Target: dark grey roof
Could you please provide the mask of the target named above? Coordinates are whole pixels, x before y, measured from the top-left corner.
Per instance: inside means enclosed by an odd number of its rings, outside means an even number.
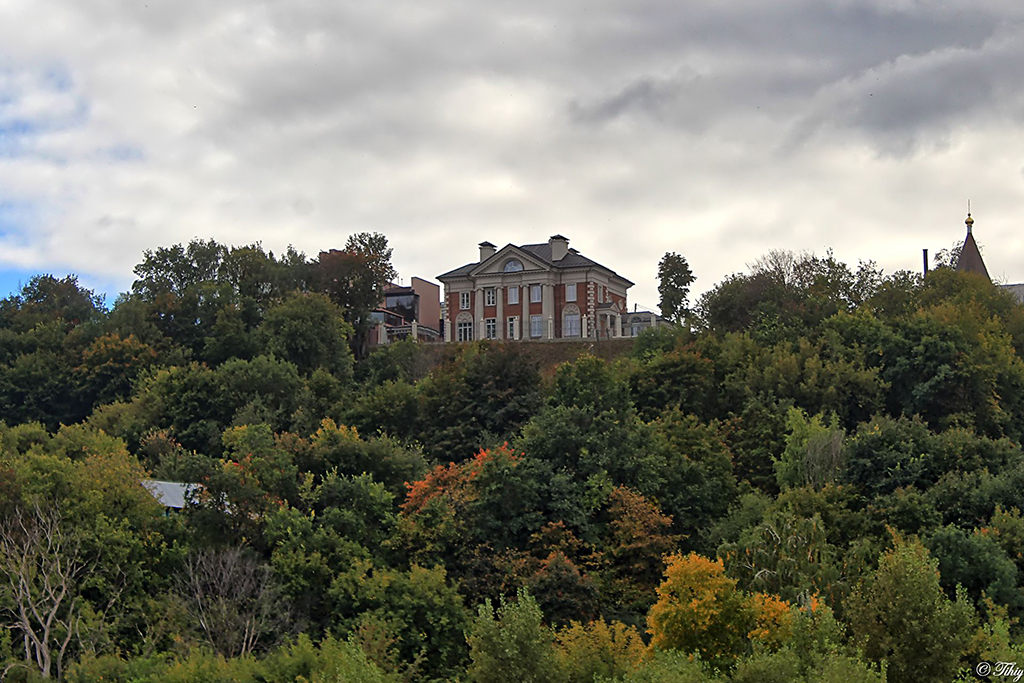
[[[632,285],[633,283],[627,279],[620,276],[612,270],[582,255],[574,249],[569,249],[565,257],[558,261],[552,261],[550,243],[519,245],[517,248],[537,258],[546,264],[556,268],[566,269],[573,268],[602,267]],[[470,263],[438,276],[438,279],[468,275],[480,263]]]
[[[494,247],[496,246],[488,241],[485,241],[478,244],[480,245],[477,246],[484,247]]]
[[[550,243],[522,245],[520,249],[537,257],[546,263],[552,265],[562,268],[585,267],[595,266],[600,265],[590,259],[585,257],[578,253],[569,252],[561,260],[554,262],[551,257],[552,252]]]
[[[470,271],[478,265],[478,263],[470,263],[437,276],[437,280],[448,277],[455,277],[464,275],[468,275]]]

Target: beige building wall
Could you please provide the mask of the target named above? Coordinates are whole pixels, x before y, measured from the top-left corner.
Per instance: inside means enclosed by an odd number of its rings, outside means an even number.
[[[441,319],[440,286],[436,284],[414,276],[411,280],[411,287],[419,296],[419,323],[441,332],[438,328]]]

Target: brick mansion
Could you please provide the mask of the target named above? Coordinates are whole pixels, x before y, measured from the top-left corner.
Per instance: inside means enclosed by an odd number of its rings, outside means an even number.
[[[444,341],[469,341],[479,339],[509,340],[608,339],[623,336],[624,318],[627,314],[627,290],[634,284],[611,269],[588,258],[569,246],[569,239],[555,234],[546,243],[519,245],[509,244],[499,249],[489,242],[479,244],[479,259],[438,276],[444,287],[441,316]],[[643,328],[657,323],[646,314]]]

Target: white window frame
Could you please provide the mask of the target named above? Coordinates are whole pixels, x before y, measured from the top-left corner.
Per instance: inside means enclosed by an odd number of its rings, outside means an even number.
[[[484,322],[484,338],[490,340],[497,339],[497,318],[486,318]]]
[[[485,288],[485,306],[495,306],[497,302],[497,297],[495,288]]]
[[[515,305],[519,304],[519,286],[507,287],[507,303],[510,305]]]
[[[462,342],[473,341],[473,321],[460,321],[456,323],[456,341]]]
[[[572,283],[570,284],[566,284],[565,287],[566,302],[577,302],[577,283]]]
[[[518,330],[518,326],[519,316],[509,316],[507,319],[507,339],[511,340],[515,340],[519,339]]]
[[[597,285],[597,299],[598,303],[604,303],[604,289],[601,285]]]
[[[539,338],[543,336],[543,331],[544,323],[542,315],[530,315],[530,338]]]
[[[471,299],[470,292],[460,292],[459,297],[460,306],[460,310],[469,310],[471,305]]]
[[[538,284],[531,284],[530,287],[530,303],[542,303],[543,292],[542,285]]]

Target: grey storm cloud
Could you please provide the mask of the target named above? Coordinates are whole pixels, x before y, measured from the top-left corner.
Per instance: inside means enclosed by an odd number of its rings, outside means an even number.
[[[342,242],[351,231],[378,230],[389,236],[401,274],[430,277],[474,258],[476,242],[537,242],[558,231],[582,251],[634,280],[633,301],[654,306],[656,262],[667,249],[687,255],[703,289],[771,248],[834,249],[841,259],[873,258],[886,268],[915,267],[921,246],[945,247],[958,237],[966,197],[976,200],[979,239],[1008,244],[992,269],[1024,280],[1024,245],[1010,240],[1024,193],[1021,147],[1024,6],[1008,0],[801,0],[680,3],[668,0],[462,3],[454,2],[335,3],[324,0],[183,0],[179,2],[8,0],[0,6],[0,204],[25,208],[0,229],[0,267],[72,270],[126,285],[143,249],[201,236],[232,243],[259,241],[278,251],[290,243],[310,253]]]

